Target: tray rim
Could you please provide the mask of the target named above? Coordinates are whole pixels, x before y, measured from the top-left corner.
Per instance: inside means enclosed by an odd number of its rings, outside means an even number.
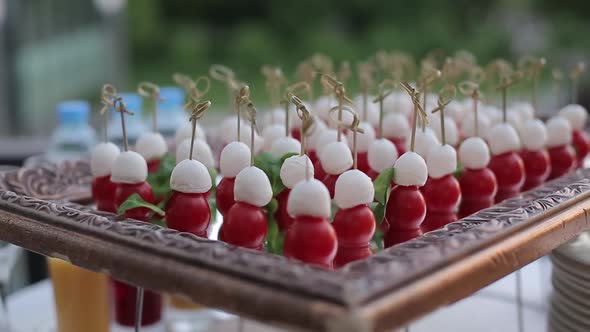
[[[91,208],[67,201],[87,201],[89,178],[88,162],[82,160],[55,165],[51,164],[4,173],[0,178],[0,227],[0,238],[46,255],[64,258],[79,266],[108,272],[125,281],[140,281],[143,285],[170,292],[183,293],[204,304],[219,307],[265,321],[307,328],[330,330],[378,330],[402,325],[442,305],[466,296],[489,283],[541,256],[589,227],[586,214],[590,193],[590,169],[583,169],[454,223],[409,242],[387,249],[366,260],[351,264],[337,271],[328,271],[289,260],[281,257],[234,247],[220,242],[207,240],[131,220],[119,220],[113,215],[95,212]],[[451,275],[479,275],[478,283],[471,282],[462,290],[457,290],[457,280],[447,284],[454,287],[452,292],[441,292],[441,285],[432,285],[432,276],[485,263],[475,258],[496,247],[500,249],[519,237],[525,236],[525,240],[497,260],[498,271],[482,277],[476,270]],[[165,268],[180,274],[181,286],[164,285],[137,264],[135,269],[149,275],[141,275],[115,261],[114,257],[131,262],[141,259],[148,265],[149,259],[159,259]],[[224,294],[226,300],[213,299],[215,292],[206,295],[186,287],[214,281],[216,291],[223,291],[223,286],[237,282],[236,294]],[[114,256],[100,258],[106,266],[98,266],[91,261],[104,254],[90,248],[89,242]],[[439,299],[417,303],[411,296],[424,293],[438,294]],[[255,295],[258,291],[259,307],[249,308],[246,294]],[[191,282],[183,269],[204,275],[203,280]],[[542,232],[555,219],[564,226],[561,234],[553,223],[551,232]],[[109,249],[108,243],[125,249],[135,255],[125,255]],[[294,306],[295,320],[279,306]],[[403,278],[395,274],[400,268],[410,268]],[[203,255],[191,256],[183,252],[188,248]],[[166,238],[147,239],[145,234],[158,234]],[[71,237],[85,238],[89,243],[76,243]],[[47,234],[42,236],[31,234],[41,229]],[[535,236],[543,238],[545,242],[542,247]],[[170,241],[177,241],[183,245],[171,245]],[[488,252],[486,257],[493,257],[495,252]],[[427,269],[417,267],[430,263]],[[29,198],[20,194],[43,198]],[[59,199],[67,202],[54,202]]]

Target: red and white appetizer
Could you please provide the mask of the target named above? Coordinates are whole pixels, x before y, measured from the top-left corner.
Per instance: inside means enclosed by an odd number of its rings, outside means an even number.
[[[547,139],[547,131],[544,123],[538,119],[529,119],[521,126],[520,135],[523,147],[520,153],[520,155],[524,163],[526,177],[522,192],[536,187],[544,183],[550,174],[551,166],[549,155],[545,147]]]
[[[388,114],[384,116],[383,121],[383,132],[381,136],[386,138],[395,144],[397,150],[401,155],[407,151],[406,146],[406,141],[411,131],[410,124],[407,117],[403,114],[394,112]],[[388,100],[389,98],[384,99]]]
[[[164,138],[160,133],[154,132],[146,132],[139,137],[136,143],[135,147],[135,151],[142,155],[146,161],[148,169],[148,173],[153,173],[157,172],[160,163],[160,159],[168,152],[168,147],[166,142]]]
[[[358,169],[365,173],[368,173],[370,169],[368,159],[368,151],[371,144],[376,138],[376,134],[373,126],[367,122],[362,122],[357,126],[365,132],[361,133],[356,133],[357,137],[356,141],[357,157],[357,165]],[[347,135],[349,147],[352,151],[354,142],[353,138],[354,132],[348,130]]]
[[[372,96],[368,96],[365,104],[363,95],[357,95],[353,100],[354,104],[356,105],[355,109],[360,110],[359,112],[363,121],[367,122],[376,130],[378,129],[379,121],[379,107],[375,104],[371,102],[374,97]]]
[[[461,198],[461,189],[459,184],[453,173],[457,170],[457,157],[455,149],[451,146],[447,144],[433,147],[430,151],[426,160],[429,176],[427,181],[422,190],[427,207],[427,213],[421,228],[425,232],[437,229],[458,219],[456,213],[458,209]]]
[[[394,180],[396,185],[391,189],[386,208],[385,218],[390,226],[384,238],[384,244],[386,248],[396,244],[401,243],[416,237],[422,234],[421,226],[426,214],[426,202],[419,188],[425,184],[427,179],[428,173],[426,163],[422,157],[415,152],[410,151],[405,153],[395,162],[394,169],[395,169]]]
[[[272,145],[270,151],[275,157],[280,158],[289,153],[299,153],[301,149],[301,145],[299,141],[292,137],[288,136],[284,136],[277,139]]]
[[[547,132],[547,146],[551,162],[551,172],[548,179],[554,179],[570,172],[576,168],[577,162],[574,148],[571,146],[572,140],[572,127],[569,121],[561,117],[554,117],[546,122]]]
[[[445,137],[446,143],[454,148],[458,146],[459,140],[459,133],[456,122],[450,117],[445,115],[444,119],[445,133]],[[435,133],[437,139],[442,142],[441,119],[437,116],[432,116],[429,125]]]
[[[330,197],[333,197],[336,181],[339,175],[348,170],[353,166],[353,158],[351,150],[345,142],[342,141],[338,142],[333,142],[323,147],[320,153],[319,158],[322,168],[326,175],[323,177],[322,181],[328,189],[330,193]]]
[[[424,160],[428,155],[428,154],[433,147],[440,145],[440,142],[437,137],[434,131],[429,127],[424,128],[416,130],[415,137],[415,142],[414,151],[420,155]],[[410,139],[407,139],[406,147],[406,151],[409,151]]]
[[[185,159],[176,165],[172,172],[170,179],[170,185],[172,190],[172,194],[166,204],[166,225],[170,228],[183,232],[187,232],[203,238],[207,238],[207,231],[210,221],[211,212],[208,202],[207,194],[210,190],[212,186],[211,178],[207,167],[197,160],[189,159]]]
[[[395,145],[389,140],[384,138],[380,138],[373,141],[370,146],[367,155],[369,170],[367,174],[374,181],[380,173],[386,169],[393,167],[394,164],[398,157],[398,152]]]
[[[292,188],[298,183],[306,179],[306,173],[312,178],[314,174],[314,168],[311,161],[307,155],[296,155],[285,159],[280,170],[280,177],[282,182],[286,188],[277,195],[278,208],[275,215],[279,227],[281,231],[286,231],[292,223],[294,219],[289,214],[287,210],[288,199]]]
[[[203,164],[206,168],[211,169],[215,169],[215,160],[212,152],[209,146],[206,141],[199,139],[195,139],[194,141],[192,154],[193,158]],[[183,161],[189,159],[191,142],[191,139],[187,139],[180,144],[177,148],[176,153],[176,163],[178,164]]]
[[[137,194],[145,201],[154,205],[155,201],[153,192],[150,186],[146,181],[148,172],[145,159],[138,153],[131,151],[124,151],[119,154],[114,161],[112,168],[111,181],[117,184],[115,195],[115,207],[116,209],[132,195]],[[138,207],[125,211],[125,217],[147,222],[150,209]]]
[[[311,160],[314,165],[316,165],[319,159],[317,151],[318,151],[319,142],[321,137],[323,133],[327,128],[326,124],[318,117],[314,117],[314,121],[313,128],[311,134],[307,137],[306,142],[306,146],[307,154]]]
[[[263,146],[264,151],[270,151],[271,148],[274,142],[285,135],[285,126],[282,124],[271,124],[263,129],[262,134],[264,141],[264,148]]]
[[[334,129],[324,129],[321,133],[317,139],[315,145],[315,149],[317,157],[317,160],[314,164],[315,174],[315,178],[319,180],[323,180],[327,174],[326,173],[323,168],[320,158],[321,153],[325,147],[331,143],[338,141],[338,131]],[[346,136],[341,136],[341,142],[347,142]]]
[[[176,131],[174,139],[176,148],[184,141],[188,139],[190,140],[192,136],[192,125],[188,122],[187,125],[181,127]],[[195,138],[207,141],[205,130],[204,130],[198,123],[195,128]]]
[[[251,152],[249,148],[245,143],[239,142],[232,142],[225,146],[221,153],[219,164],[222,177],[216,189],[216,200],[217,208],[224,217],[235,202],[234,197],[234,188],[235,178],[239,172],[250,165]]]
[[[338,250],[334,262],[334,269],[343,266],[353,261],[360,260],[370,256],[372,252],[370,248],[370,241],[374,234],[376,226],[375,218],[368,204],[374,201],[374,187],[371,179],[366,174],[359,170],[355,169],[344,172],[336,180],[334,200],[339,209],[334,217],[332,225],[336,233],[338,241]]]
[[[588,115],[587,111],[583,106],[576,104],[570,104],[561,109],[559,113],[560,116],[565,118],[569,121],[573,131],[573,138],[572,142],[574,149],[575,147],[577,162],[577,167],[583,167],[583,161],[590,151],[590,139],[588,135],[584,130]]]
[[[284,256],[290,258],[331,269],[333,265],[333,260],[336,255],[338,245],[336,233],[333,227],[328,220],[331,214],[331,201],[329,192],[325,185],[316,179],[312,179],[297,183],[293,188],[290,193],[287,205],[287,211],[294,219],[294,221],[285,234],[284,246]]]
[[[221,232],[223,241],[238,246],[256,250],[262,250],[267,233],[267,220],[265,212],[262,208],[272,200],[273,194],[270,182],[266,174],[261,170],[254,166],[249,166],[240,171],[235,178],[234,189],[235,204],[232,206],[224,217],[224,223]]]
[[[459,218],[465,217],[485,208],[491,207],[494,203],[498,185],[494,173],[487,167],[490,160],[490,152],[487,144],[481,137],[470,137],[461,143],[458,153],[460,161],[464,168],[459,180],[462,196],[459,212]]]
[[[488,132],[491,125],[491,121],[485,113],[483,112],[478,113],[477,118],[477,129],[475,126],[475,116],[474,111],[466,114],[461,127],[461,137],[464,139],[471,137],[480,137],[487,138]]]
[[[91,158],[90,165],[93,178],[91,189],[92,189],[92,196],[98,210],[107,212],[116,213],[115,200],[115,191],[117,187],[116,183],[111,181],[111,171],[114,162],[120,153],[120,149],[114,144],[109,142],[96,144],[91,153]]]
[[[488,134],[488,141],[492,157],[488,166],[495,175],[498,186],[498,190],[494,200],[497,203],[519,194],[525,182],[525,173],[524,164],[521,158],[517,153],[520,149],[521,145],[519,137],[516,131],[510,124],[505,123],[501,123],[492,127]]]

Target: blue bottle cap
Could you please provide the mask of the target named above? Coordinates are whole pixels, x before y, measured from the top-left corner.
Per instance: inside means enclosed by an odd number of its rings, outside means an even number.
[[[141,120],[142,113],[143,99],[139,94],[133,93],[120,93],[119,95],[125,103],[127,110],[133,113],[133,116],[126,118],[129,119],[134,119]],[[120,117],[119,113],[114,110],[114,108],[111,108],[111,117],[117,119]]]
[[[87,124],[88,122],[90,111],[90,105],[87,101],[81,100],[72,100],[68,101],[64,101],[59,103],[56,107],[58,118],[60,124]]]
[[[175,108],[183,105],[185,96],[183,89],[176,87],[169,86],[167,87],[162,87],[160,90],[160,96],[163,100],[159,101],[158,104],[159,109],[165,112],[169,110],[173,110]]]

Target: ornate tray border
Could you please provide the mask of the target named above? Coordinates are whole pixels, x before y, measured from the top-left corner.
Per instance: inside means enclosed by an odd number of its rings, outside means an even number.
[[[1,175],[0,183],[0,240],[5,240],[49,256],[59,257],[86,268],[107,272],[118,278],[157,290],[183,294],[203,304],[246,315],[262,321],[316,330],[353,331],[380,330],[402,325],[441,306],[462,298],[541,256],[590,227],[586,211],[590,208],[590,169],[580,170],[513,199],[508,200],[411,241],[385,250],[365,260],[351,264],[337,271],[330,271],[308,266],[277,256],[234,247],[220,242],[201,239],[191,235],[131,220],[117,220],[114,215],[95,212],[89,207],[74,202],[88,201],[90,177],[88,163],[83,161],[65,163],[58,166],[48,164]]]

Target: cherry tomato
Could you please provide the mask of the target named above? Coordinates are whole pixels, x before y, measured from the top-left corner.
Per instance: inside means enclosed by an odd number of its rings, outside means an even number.
[[[336,233],[338,242],[338,250],[334,262],[334,267],[337,268],[347,264],[347,263],[369,257],[372,253],[369,243],[375,232],[376,226],[375,218],[367,203],[347,209],[341,209],[336,213],[332,225]]]
[[[316,150],[310,150],[306,152],[308,153],[307,154],[310,159],[311,162],[314,166],[319,163],[319,158],[317,155],[317,154]],[[314,169],[315,171],[315,168]]]
[[[314,178],[320,181],[321,181],[325,178],[327,174],[324,170],[320,160],[319,161],[319,157],[316,162],[314,164]]]
[[[551,171],[551,165],[549,155],[545,149],[535,151],[527,150],[523,150],[519,153],[524,163],[526,178],[522,191],[526,191],[534,188],[544,183],[547,179]]]
[[[290,258],[296,259],[307,263],[316,265],[331,269],[333,264],[333,260],[336,255],[338,243],[335,230],[329,222],[323,218],[307,216],[298,216],[286,233],[284,243],[284,256]]]
[[[581,130],[573,130],[573,139],[572,143],[575,149],[576,153],[578,168],[583,168],[583,161],[590,151],[590,139],[585,131]]]
[[[548,149],[549,154],[551,163],[551,172],[549,176],[549,180],[557,178],[570,172],[575,169],[577,163],[574,149],[569,145],[559,146]]]
[[[290,189],[286,188],[277,195],[276,197],[278,205],[278,208],[274,216],[277,221],[279,228],[282,232],[286,231],[289,227],[295,220],[288,214],[287,209],[287,203],[290,191]]]
[[[498,190],[495,199],[495,204],[509,198],[518,195],[521,190],[525,180],[525,174],[524,163],[518,154],[514,152],[506,152],[492,157],[488,166],[495,176],[498,184]]]
[[[301,141],[301,133],[300,128],[293,128],[289,130],[291,131],[290,132],[291,136],[299,141]]]
[[[204,194],[190,193],[183,193],[174,191],[166,204],[165,210],[166,212],[166,223],[169,228],[184,232],[191,233],[200,237],[207,238],[207,231],[210,221],[211,214],[208,202]]]
[[[426,201],[427,211],[422,227],[423,232],[426,232],[437,229],[449,223],[457,220],[456,212],[458,208],[461,198],[461,189],[459,183],[452,173],[437,179],[429,178],[426,183],[422,188],[422,192]]]
[[[335,189],[335,184],[339,176],[339,175],[326,174],[326,176],[321,180],[327,188],[330,194],[330,196],[333,200],[334,197]]]
[[[461,174],[459,181],[462,194],[462,199],[459,212],[459,219],[472,214],[482,209],[490,207],[494,204],[494,198],[497,192],[497,183],[495,175],[488,167],[478,169],[465,169]]]
[[[379,174],[380,173],[376,171],[370,168],[369,167],[369,171],[365,174],[370,177],[372,181],[375,181],[376,177],[377,178]]]
[[[116,213],[115,200],[115,192],[118,185],[110,180],[110,175],[105,176],[95,177],[92,182],[91,191],[92,189],[92,196],[97,206],[97,210],[107,212]]]
[[[120,205],[132,195],[136,193],[145,201],[154,205],[155,201],[154,196],[151,188],[148,183],[144,181],[144,182],[132,184],[121,183],[117,184],[117,188],[115,192],[115,207],[118,209]],[[142,208],[138,207],[125,211],[125,217],[138,220],[147,222],[149,221],[148,216],[150,210],[146,208]]]
[[[156,159],[147,162],[148,172],[148,173],[152,174],[153,173],[157,173],[161,161],[160,159]]]
[[[236,202],[230,209],[225,218],[223,228],[223,238],[225,242],[238,246],[258,250],[262,250],[267,233],[267,218],[262,208],[242,202]]]
[[[357,155],[357,168],[361,171],[366,174],[368,174],[371,169],[370,169],[368,161],[368,152],[358,152]]]
[[[224,176],[221,180],[216,189],[216,203],[218,211],[220,212],[222,216],[225,216],[230,209],[235,203],[234,198],[234,186],[235,178],[225,178]]]
[[[386,247],[409,240],[422,234],[420,227],[426,215],[426,203],[424,198],[417,186],[406,186],[396,185],[391,190],[389,198],[387,203],[385,217],[387,219],[389,226],[388,232],[385,234],[384,243]]]

